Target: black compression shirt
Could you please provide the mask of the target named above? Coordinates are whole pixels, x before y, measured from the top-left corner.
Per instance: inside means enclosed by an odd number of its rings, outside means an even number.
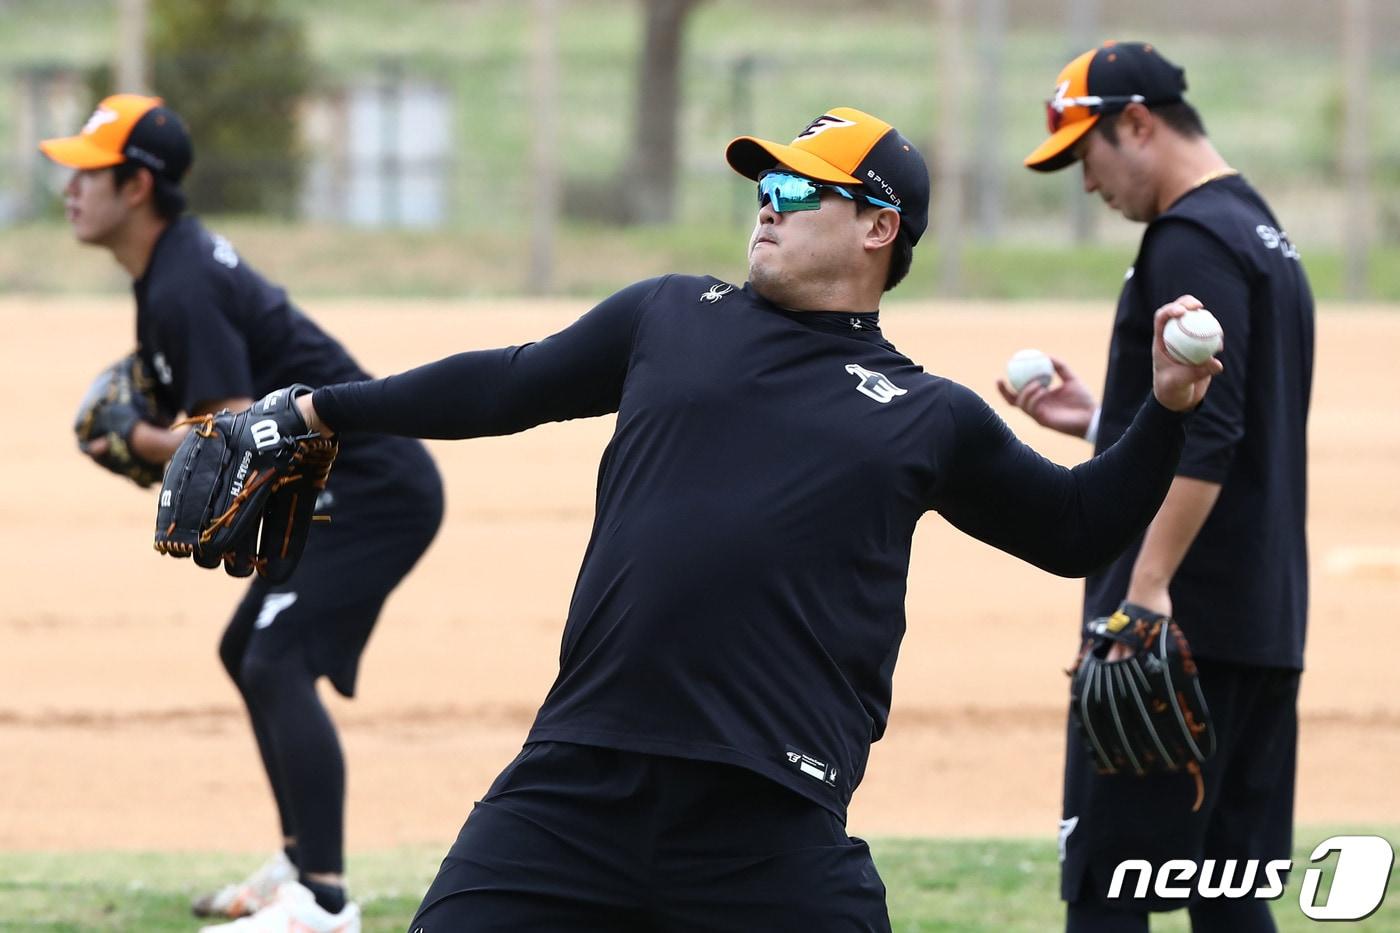
[[[1238,663],[1302,669],[1308,598],[1308,559],[1306,537],[1307,450],[1306,429],[1313,370],[1314,300],[1297,251],[1260,196],[1243,178],[1231,175],[1190,190],[1146,229],[1139,254],[1121,293],[1114,327],[1098,440],[1100,449],[1117,441],[1150,391],[1150,355],[1154,309],[1182,294],[1194,294],[1220,319],[1224,332],[1223,373],[1216,377],[1189,427],[1178,474],[1222,486],[1212,512],[1185,555],[1170,585],[1174,615],[1199,656]],[[1087,581],[1085,611],[1088,616],[1106,615],[1123,599],[1141,546],[1138,540],[1113,564]]]
[[[876,314],[791,313],[717,279],[677,275],[639,283],[614,294],[561,333],[525,346],[465,353],[386,379],[321,388],[312,400],[326,423],[338,431],[376,431],[440,438],[509,434],[546,422],[618,412],[616,430],[601,459],[594,526],[564,628],[559,672],[529,737],[730,763],[767,775],[842,816],[887,719],[893,669],[905,625],[903,608],[912,534],[921,515],[932,509],[969,534],[1059,575],[1083,575],[1108,562],[1145,527],[1166,493],[1180,452],[1183,418],[1148,400],[1117,446],[1073,470],[1054,465],[1017,440],[999,416],[970,390],[922,370],[883,338]]]
[[[192,412],[204,404],[234,397],[256,398],[297,381],[317,385],[368,377],[343,347],[291,304],[286,294],[245,263],[226,239],[208,232],[195,217],[186,215],[168,225],[157,241],[145,274],[133,285],[137,306],[137,338],[140,355],[158,380],[158,393],[169,414]]]

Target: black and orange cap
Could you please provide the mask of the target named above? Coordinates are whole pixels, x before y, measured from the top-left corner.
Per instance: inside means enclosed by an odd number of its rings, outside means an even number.
[[[80,132],[74,136],[44,140],[39,145],[41,152],[58,164],[77,169],[98,169],[133,161],[145,166],[158,176],[178,184],[193,160],[192,143],[183,122],[174,112],[164,106],[161,98],[129,94],[117,94],[103,99]]]
[[[814,120],[788,145],[748,136],[736,137],[727,145],[726,160],[735,171],[751,180],[780,164],[796,173],[817,181],[861,187],[874,197],[900,207],[900,226],[914,245],[927,227],[930,192],[929,174],[923,158],[914,146],[889,123],[856,109],[841,107],[829,110]]]
[[[1095,125],[1107,107],[1091,103],[1095,99],[1111,102],[1119,108],[1134,95],[1148,106],[1180,102],[1187,87],[1184,70],[1167,60],[1149,43],[1108,41],[1099,47],[1081,54],[1064,67],[1057,77],[1053,95],[1046,103],[1050,136],[1024,159],[1024,165],[1034,170],[1048,172],[1066,167],[1076,160],[1073,150],[1077,142]]]

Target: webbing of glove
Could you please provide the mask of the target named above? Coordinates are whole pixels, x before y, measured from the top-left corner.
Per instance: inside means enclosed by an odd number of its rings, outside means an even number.
[[[333,439],[317,437],[300,441],[297,453],[285,474],[279,477],[264,509],[257,557],[259,573],[274,583],[281,583],[290,576],[304,551],[318,496],[326,487],[333,462],[338,453],[338,443]]]
[[[1194,660],[1179,626],[1170,618],[1126,602],[1111,616],[1091,621],[1071,678],[1071,716],[1100,774],[1114,774],[1129,771],[1138,775],[1184,770],[1192,775],[1198,788],[1193,811],[1202,806],[1204,789],[1200,766],[1215,750],[1215,736]],[[1124,644],[1132,654],[1120,660],[1107,661],[1108,652],[1114,643]]]

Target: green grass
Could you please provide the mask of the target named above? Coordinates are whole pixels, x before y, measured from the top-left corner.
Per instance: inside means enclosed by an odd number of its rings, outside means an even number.
[[[316,300],[340,298],[475,299],[517,295],[527,290],[527,260],[522,236],[506,231],[397,231],[353,229],[244,218],[205,218],[209,227],[228,236],[252,265],[313,311]],[[670,272],[708,273],[736,282],[745,278],[744,251],[748,231],[726,225],[623,229],[572,225],[562,230],[558,245],[556,294],[596,300],[636,280]],[[1069,299],[1113,302],[1134,252],[1131,244],[1097,245],[1068,249],[1039,245],[968,243],[962,251],[957,294],[964,297],[1030,302]],[[61,220],[0,229],[0,294],[129,294],[129,282],[107,252],[77,244]],[[937,297],[938,249],[932,243],[919,246],[909,278],[890,296],[895,302]],[[1370,263],[1372,300],[1400,303],[1400,245],[1376,249]],[[1318,299],[1330,303],[1343,297],[1342,256],[1312,250],[1303,257]]]
[[[155,933],[196,929],[188,907],[193,897],[247,873],[257,863],[257,857],[221,854],[125,853],[103,852],[75,854],[0,853],[0,930],[35,929],[54,931],[122,930]],[[422,849],[405,849],[353,857],[349,866],[356,895],[366,916],[365,931],[403,931],[433,875],[441,854]]]
[[[0,930],[88,931],[93,930],[189,931],[194,927],[187,906],[194,895],[248,871],[257,857],[225,854],[125,853],[40,854],[0,852]],[[1058,873],[1053,840],[965,840],[947,841],[890,839],[871,842],[886,888],[895,931],[1033,933],[1060,928],[1063,908],[1058,899]],[[349,867],[355,894],[364,911],[366,931],[402,931],[435,872],[442,851],[418,847],[352,856]],[[1298,889],[1311,847],[1340,829],[1300,829],[1296,835],[1301,844],[1294,854],[1295,871],[1285,894],[1272,905],[1280,929],[1286,933],[1319,929],[1298,910]],[[1400,931],[1400,879],[1392,872],[1388,902],[1358,927],[1370,931]],[[1154,931],[1186,931],[1186,918],[1181,911],[1157,918]],[[1386,838],[1400,839],[1400,832],[1390,831]],[[1377,833],[1374,827],[1353,832]]]

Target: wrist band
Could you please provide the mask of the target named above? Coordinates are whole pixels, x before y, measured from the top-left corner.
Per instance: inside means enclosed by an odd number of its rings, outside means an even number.
[[[1100,421],[1102,407],[1096,407],[1083,438],[1092,445],[1095,444]]]

